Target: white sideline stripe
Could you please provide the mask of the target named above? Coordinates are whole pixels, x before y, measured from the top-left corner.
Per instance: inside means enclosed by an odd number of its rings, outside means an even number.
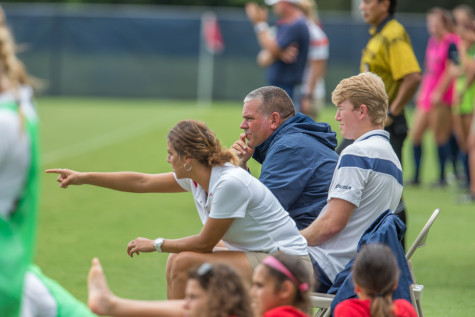
[[[149,132],[159,127],[162,120],[157,120],[146,124],[140,122],[134,125],[124,127],[99,135],[90,138],[61,148],[44,153],[42,159],[42,164],[49,164],[67,158],[69,158],[87,153],[103,147],[122,142],[128,139],[131,139]]]

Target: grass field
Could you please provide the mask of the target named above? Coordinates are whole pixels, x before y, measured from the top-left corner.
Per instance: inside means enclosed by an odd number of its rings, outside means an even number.
[[[86,277],[92,257],[98,256],[102,263],[112,290],[120,296],[141,299],[165,299],[165,272],[166,254],[144,254],[130,259],[126,253],[126,243],[137,236],[177,238],[198,233],[201,227],[191,195],[187,194],[137,194],[123,193],[89,186],[71,187],[65,190],[59,188],[53,175],[44,174],[42,181],[42,196],[36,261],[45,273],[56,280],[83,302],[87,299]],[[122,99],[90,99],[42,98],[38,100],[42,124],[43,168],[68,168],[83,171],[114,171],[125,170],[149,173],[168,172],[170,168],[166,161],[166,134],[178,120],[192,118],[206,121],[225,146],[230,146],[240,134],[241,108],[240,103],[219,103],[210,108],[197,108],[193,102]],[[475,205],[456,205],[454,199],[458,192],[456,185],[435,191],[426,185],[419,188],[405,188],[404,193],[409,218],[407,240],[411,244],[434,209],[440,207],[442,212],[431,230],[427,247],[417,251],[413,258],[417,281],[425,285],[423,304],[425,316],[475,316],[475,276],[475,240],[471,231],[475,220]],[[427,138],[428,144],[423,173],[428,184],[436,178],[436,166],[431,139]],[[327,107],[321,120],[331,122],[335,132],[340,133],[334,119],[335,108]],[[411,171],[410,158],[410,143],[406,142],[404,174],[407,180]],[[258,176],[259,166],[251,163],[253,174]]]

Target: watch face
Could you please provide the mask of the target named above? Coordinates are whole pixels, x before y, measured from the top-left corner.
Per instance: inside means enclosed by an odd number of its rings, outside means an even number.
[[[163,243],[164,239],[162,238],[158,238],[154,240],[154,245],[156,249],[158,252],[162,252],[161,249],[161,247]]]

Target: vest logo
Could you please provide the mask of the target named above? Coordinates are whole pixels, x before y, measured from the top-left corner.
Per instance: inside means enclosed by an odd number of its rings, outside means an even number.
[[[351,190],[351,186],[346,185],[342,185],[338,184],[335,186],[335,189],[350,190]]]

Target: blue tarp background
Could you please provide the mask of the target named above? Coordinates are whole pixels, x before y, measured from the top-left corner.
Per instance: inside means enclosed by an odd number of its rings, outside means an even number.
[[[197,94],[198,56],[200,49],[200,17],[208,8],[191,7],[75,5],[29,4],[3,4],[8,20],[22,51],[19,55],[26,65],[30,73],[46,82],[47,87],[43,95],[99,96],[195,99]],[[223,52],[215,56],[213,91],[213,100],[241,100],[250,91],[265,84],[265,70],[257,66],[255,60],[259,47],[252,27],[246,17],[243,9],[213,8],[220,26],[225,47]],[[327,98],[340,79],[357,73],[361,51],[368,39],[368,26],[361,20],[355,19],[349,14],[337,14],[329,12],[320,12],[320,17],[330,40],[330,59],[327,76]],[[411,37],[418,58],[421,65],[428,36],[423,15],[408,15],[399,14],[398,18],[404,23]]]

